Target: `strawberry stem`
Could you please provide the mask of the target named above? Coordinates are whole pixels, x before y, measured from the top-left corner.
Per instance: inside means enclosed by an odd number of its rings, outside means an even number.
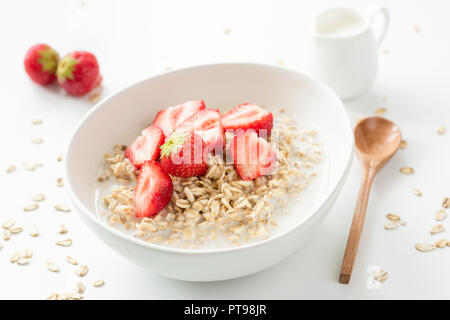
[[[161,158],[165,156],[169,158],[172,152],[176,152],[179,146],[183,145],[187,136],[189,135],[189,132],[181,131],[175,131],[165,142],[160,148],[161,148]]]

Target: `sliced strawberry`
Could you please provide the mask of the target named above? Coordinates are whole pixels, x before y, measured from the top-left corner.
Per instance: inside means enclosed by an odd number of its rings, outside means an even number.
[[[153,122],[153,124],[159,125],[163,130],[166,137],[170,136],[177,126],[181,123],[186,119],[200,110],[205,109],[205,104],[203,100],[199,100],[197,101],[188,101],[182,104],[176,106],[172,106],[158,112]]]
[[[273,127],[273,115],[269,112],[256,105],[249,103],[244,103],[234,108],[222,116],[222,123],[225,130],[229,129],[236,130],[240,129],[244,130],[249,129],[253,129],[260,135],[270,136],[271,130]],[[267,130],[265,134],[259,131],[263,129]]]
[[[160,147],[164,142],[165,136],[162,130],[158,125],[152,125],[142,131],[140,136],[136,138],[132,144],[125,150],[125,155],[135,167],[139,169],[143,165],[145,161],[152,161],[158,159],[160,152]]]
[[[173,186],[171,178],[163,171],[160,164],[154,161],[146,161],[143,165],[139,174],[137,181],[134,198],[134,202],[135,216],[138,218],[151,217],[155,215],[167,206],[172,196]]]
[[[185,120],[178,127],[177,125],[177,130],[183,130],[187,131],[194,132],[201,136],[205,144],[205,148],[211,152],[217,148],[222,148],[224,140],[224,129],[221,120],[220,111],[216,109],[206,109],[199,111]]]
[[[201,136],[193,132],[183,131],[175,131],[166,141],[161,148],[161,165],[165,172],[171,175],[184,178],[196,176],[205,176],[208,166],[206,162],[207,158],[203,156],[204,152],[204,144]]]
[[[252,180],[260,176],[267,175],[271,173],[277,161],[277,155],[275,151],[273,151],[269,142],[263,138],[259,137],[254,130],[240,130],[235,136],[229,148],[230,155],[232,158],[239,176],[244,180]]]

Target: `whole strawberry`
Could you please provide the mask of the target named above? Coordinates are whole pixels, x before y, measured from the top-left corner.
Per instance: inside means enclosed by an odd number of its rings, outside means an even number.
[[[192,132],[179,131],[175,131],[166,141],[161,147],[161,166],[165,172],[171,175],[184,178],[196,176],[203,176],[206,172],[208,168],[204,154],[205,146],[200,135]]]
[[[49,46],[45,44],[38,44],[31,47],[27,52],[24,60],[24,64],[26,72],[33,81],[41,85],[47,85],[53,82],[56,78],[56,73],[59,57],[58,53]]]
[[[58,64],[57,73],[58,82],[65,91],[71,95],[80,96],[89,92],[100,84],[102,80],[102,78],[99,72],[99,66],[96,58],[92,53],[84,51],[76,51],[66,55]]]

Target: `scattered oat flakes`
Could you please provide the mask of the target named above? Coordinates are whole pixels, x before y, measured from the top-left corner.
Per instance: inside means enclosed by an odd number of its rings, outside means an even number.
[[[69,231],[66,226],[65,224],[61,224],[59,230],[57,232],[61,234],[65,234]]]
[[[51,262],[47,262],[46,265],[48,270],[52,272],[59,272],[59,268],[55,263]]]
[[[70,256],[66,256],[66,261],[71,264],[74,265],[78,265],[78,261],[72,257]]]
[[[93,282],[93,286],[96,287],[100,287],[104,285],[104,280],[96,280]]]
[[[387,111],[387,109],[385,108],[377,108],[374,113],[377,115],[382,115],[386,113]]]
[[[83,294],[85,291],[85,285],[81,282],[77,282],[75,286],[75,291],[79,294]]]
[[[398,221],[400,220],[400,216],[396,214],[390,213],[389,212],[386,216],[387,219],[393,221]]]
[[[423,195],[423,193],[417,188],[413,188],[413,194],[419,197]]]
[[[421,252],[426,252],[431,251],[435,249],[435,246],[433,244],[425,243],[417,243],[415,246],[416,250],[417,250]]]
[[[36,203],[35,203],[25,206],[23,210],[26,211],[26,212],[35,210],[39,208],[39,205]]]
[[[16,170],[16,166],[15,165],[11,165],[11,167],[10,165],[6,171],[8,174],[11,173],[12,173]]]
[[[412,174],[414,173],[414,169],[411,167],[401,167],[400,170],[401,173],[406,174]]]
[[[446,127],[443,125],[439,127],[437,131],[437,133],[441,135],[446,133]]]
[[[32,139],[32,143],[37,144],[42,144],[44,140],[42,139],[44,138],[37,137],[39,138],[34,138]]]
[[[63,178],[58,178],[57,181],[56,185],[59,187],[63,187],[64,185]]]
[[[434,235],[435,234],[440,233],[445,231],[445,229],[443,225],[441,224],[437,224],[433,226],[430,231],[430,234]]]
[[[8,230],[13,234],[17,234],[22,232],[23,230],[23,228],[21,227],[13,227]]]
[[[448,240],[446,239],[442,239],[440,240],[435,243],[435,247],[439,248],[443,248],[447,246],[448,242]]]
[[[37,120],[33,120],[32,123],[34,125],[39,125],[43,123],[43,121],[39,119],[35,119]]]
[[[84,277],[88,272],[89,270],[88,266],[84,265],[80,265],[80,266],[75,272],[76,275],[80,277]]]
[[[40,193],[42,194],[36,194],[32,196],[32,200],[37,202],[45,200],[45,198],[44,194]]]
[[[447,215],[445,211],[446,210],[440,209],[439,210],[435,212],[434,216],[436,221],[441,221],[445,219]]]
[[[92,94],[89,98],[89,101],[92,102],[97,102],[100,98],[101,97],[100,93],[96,93]]]
[[[442,203],[442,207],[447,209],[448,208],[450,207],[450,198],[446,197],[445,197]]]
[[[21,254],[19,252],[15,252],[15,254],[14,252],[10,258],[10,262],[12,263],[16,263],[21,257]]]
[[[39,231],[37,227],[33,225],[30,229],[29,233],[32,237],[36,237],[39,236]]]
[[[399,224],[397,221],[391,221],[387,222],[384,226],[384,229],[389,230],[393,230],[398,228]]]
[[[7,229],[11,228],[15,223],[15,220],[11,218],[7,219],[7,220],[3,222],[2,227],[2,228]]]
[[[57,211],[66,212],[70,212],[71,210],[68,206],[62,205],[55,205],[54,207]]]
[[[26,248],[23,253],[22,256],[24,258],[28,259],[32,257],[33,255],[33,253],[31,249],[27,248]]]
[[[386,281],[386,280],[388,277],[388,273],[382,269],[376,273],[373,278],[373,279],[377,281],[382,282]]]
[[[402,140],[399,147],[401,149],[405,149],[407,146],[407,141],[406,140]]]
[[[11,236],[11,233],[9,229],[5,229],[3,232],[3,240],[7,241],[10,240]]]
[[[64,240],[60,240],[56,242],[57,245],[65,247],[70,247],[72,244],[72,240],[70,239],[66,239]]]

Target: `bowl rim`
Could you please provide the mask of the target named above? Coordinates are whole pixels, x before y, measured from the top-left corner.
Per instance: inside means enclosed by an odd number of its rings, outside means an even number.
[[[230,247],[214,249],[188,249],[176,248],[155,244],[138,239],[115,228],[100,220],[91,210],[87,208],[77,196],[72,186],[69,173],[68,162],[69,156],[75,139],[82,128],[86,120],[99,110],[106,107],[109,101],[131,89],[151,80],[168,75],[191,70],[215,67],[243,67],[247,66],[251,67],[272,69],[298,75],[312,82],[319,87],[335,101],[337,107],[341,109],[346,116],[345,120],[353,138],[353,131],[348,113],[343,103],[336,93],[318,79],[299,71],[284,67],[274,65],[259,63],[237,62],[227,62],[223,63],[214,63],[191,66],[149,76],[134,83],[129,85],[124,88],[109,95],[97,103],[92,109],[88,111],[78,123],[69,139],[69,143],[65,151],[64,158],[64,172],[66,179],[66,191],[70,199],[74,204],[79,215],[82,215],[104,230],[124,240],[133,244],[161,252],[188,255],[195,255],[218,254],[222,253],[247,250],[264,245],[267,243],[286,236],[312,219],[329,201],[335,194],[348,176],[351,166],[353,157],[354,143],[352,138],[347,151],[346,164],[343,169],[338,180],[320,205],[304,220],[300,223],[268,238],[236,247]]]

